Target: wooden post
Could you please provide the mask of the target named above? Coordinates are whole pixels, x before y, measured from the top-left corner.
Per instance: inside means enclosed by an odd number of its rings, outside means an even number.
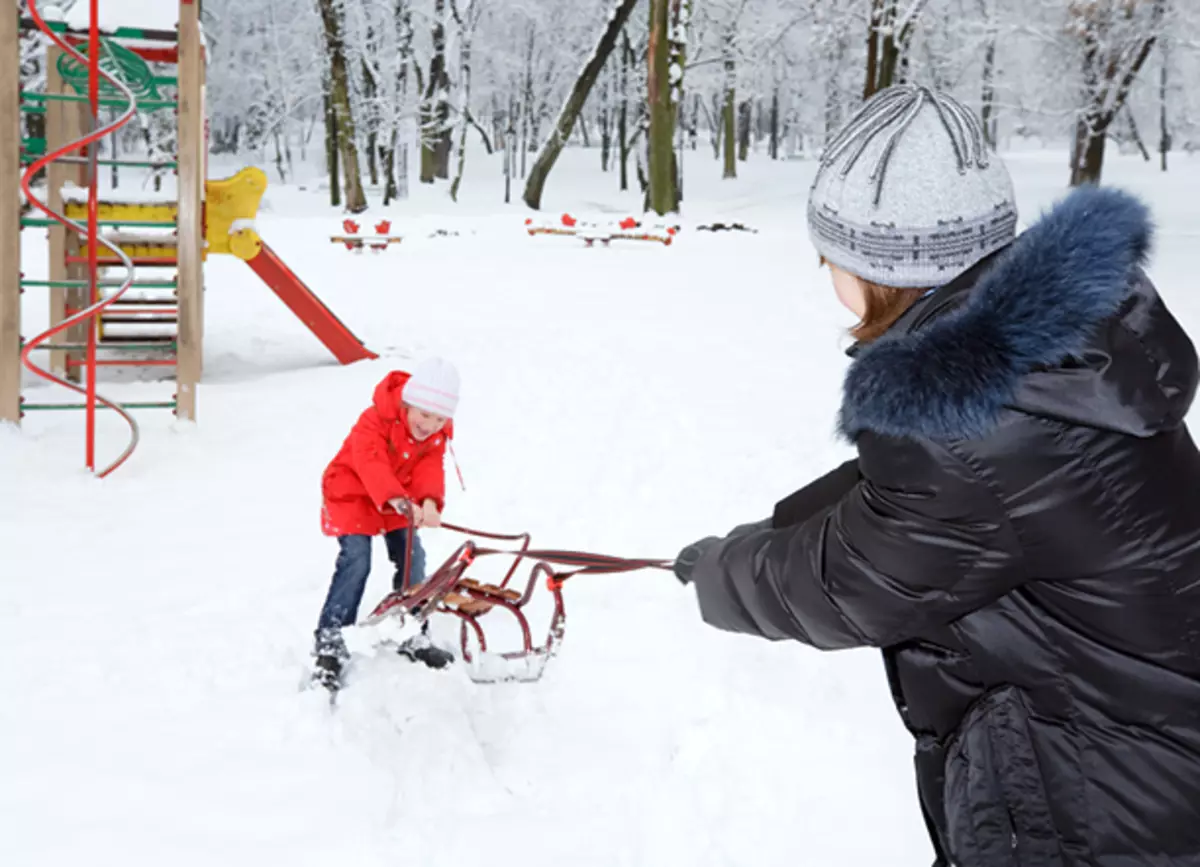
[[[20,331],[21,309],[20,270],[20,124],[18,14],[13,2],[3,2],[0,17],[0,78],[5,84],[0,90],[0,422],[20,423]]]
[[[85,128],[83,120],[85,104],[48,100],[45,127],[47,153],[84,136]],[[86,268],[67,264],[66,257],[81,255],[80,235],[56,223],[48,229],[48,277],[53,281],[86,279]],[[46,167],[46,205],[56,213],[62,213],[64,208],[62,186],[69,182],[86,188],[86,167],[56,161]],[[88,292],[84,289],[71,289],[61,287],[49,289],[49,325],[53,327],[65,319],[67,304],[77,308],[87,305]],[[74,93],[59,73],[57,63],[63,52],[51,43],[46,50],[46,90],[48,94]],[[82,360],[83,352],[49,351],[49,368],[54,374],[78,383],[81,379],[82,367],[68,367],[67,358]],[[80,325],[68,330],[59,343],[83,344],[87,338],[87,325]],[[74,154],[81,157],[85,150]]]
[[[177,118],[178,170],[177,264],[178,284],[178,340],[176,373],[177,383],[177,418],[196,420],[196,390],[202,371],[203,315],[203,230],[202,207],[205,164],[204,69],[199,18],[199,4],[194,0],[180,0],[178,31],[178,114]]]

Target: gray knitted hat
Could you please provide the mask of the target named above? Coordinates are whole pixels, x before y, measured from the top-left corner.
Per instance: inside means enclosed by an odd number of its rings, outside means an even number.
[[[820,254],[842,269],[870,281],[892,287],[932,287],[942,285],[1013,240],[1018,219],[1010,176],[999,158],[989,154],[980,122],[970,110],[948,95],[919,86],[901,85],[882,90],[865,103],[828,145],[809,195],[808,218],[810,238]]]

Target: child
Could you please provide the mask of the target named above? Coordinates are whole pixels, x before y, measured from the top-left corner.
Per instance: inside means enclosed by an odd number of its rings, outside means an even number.
[[[453,436],[452,418],[458,402],[459,376],[454,365],[437,357],[421,363],[412,374],[394,370],[375,388],[372,405],[362,413],[340,450],[322,476],[322,532],[338,539],[340,548],[332,581],[315,631],[315,653],[318,678],[335,683],[348,656],[340,630],[355,622],[370,570],[373,536],[383,534],[389,558],[395,566],[393,589],[401,588],[409,546],[412,550],[410,587],[425,581],[425,555],[415,529],[439,526],[444,502],[444,457],[448,439]],[[425,632],[401,645],[401,652],[434,668],[442,668],[454,659],[453,655],[432,645]],[[412,510],[414,527],[410,528],[404,515],[406,502]]]

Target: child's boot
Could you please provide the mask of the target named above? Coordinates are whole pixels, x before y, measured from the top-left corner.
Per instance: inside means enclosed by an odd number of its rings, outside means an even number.
[[[455,660],[455,656],[451,653],[434,645],[428,635],[428,622],[422,625],[422,633],[407,640],[399,646],[398,652],[412,660],[421,662],[431,668],[438,669],[443,668]]]
[[[317,633],[314,651],[315,660],[313,678],[323,686],[332,690],[339,688],[344,664],[350,656],[339,631],[323,630]]]

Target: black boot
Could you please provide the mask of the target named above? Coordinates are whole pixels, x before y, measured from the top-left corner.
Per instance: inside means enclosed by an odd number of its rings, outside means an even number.
[[[314,664],[313,679],[331,691],[335,691],[341,687],[344,664],[349,658],[349,653],[342,639],[340,631],[325,630],[317,632],[314,650]]]
[[[313,680],[332,692],[337,690],[341,687],[342,661],[336,654],[318,654],[315,659],[313,675]]]
[[[421,634],[408,639],[399,646],[398,652],[412,660],[421,662],[431,668],[438,669],[444,668],[455,660],[454,654],[435,646],[428,636],[428,623],[423,625]]]

